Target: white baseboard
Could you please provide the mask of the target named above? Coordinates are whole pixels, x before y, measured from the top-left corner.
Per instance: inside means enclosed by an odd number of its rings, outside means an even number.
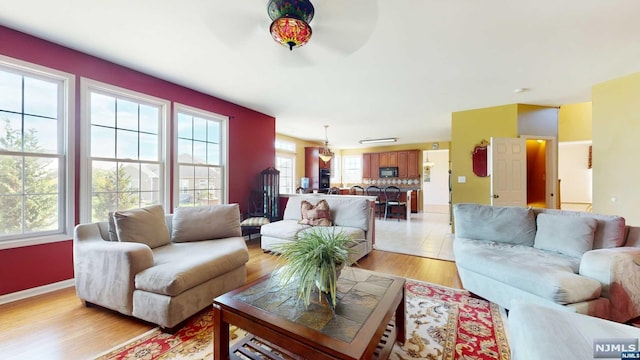
[[[39,295],[66,288],[74,286],[74,278],[38,287],[12,293],[0,296],[0,305],[20,300]]]

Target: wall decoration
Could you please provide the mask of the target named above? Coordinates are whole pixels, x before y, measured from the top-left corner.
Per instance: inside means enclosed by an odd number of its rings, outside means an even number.
[[[475,146],[472,155],[472,165],[474,174],[479,177],[484,177],[488,176],[488,169],[487,165],[488,157],[488,147],[489,143],[487,140],[483,139],[480,143]]]
[[[426,183],[430,182],[430,170],[431,166],[425,165],[423,167],[423,181]]]

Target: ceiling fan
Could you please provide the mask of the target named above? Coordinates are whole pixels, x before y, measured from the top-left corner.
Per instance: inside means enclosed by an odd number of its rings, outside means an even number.
[[[286,58],[288,63],[304,66],[323,62],[332,58],[344,57],[358,50],[368,41],[378,21],[378,0],[312,0],[315,15],[311,22],[312,36],[308,43],[300,48],[290,51],[274,42],[270,33],[271,18],[267,10],[268,0],[250,0],[234,1],[212,0],[210,12],[202,15],[211,30],[213,36],[231,49],[237,51],[250,51],[267,61],[281,61]]]

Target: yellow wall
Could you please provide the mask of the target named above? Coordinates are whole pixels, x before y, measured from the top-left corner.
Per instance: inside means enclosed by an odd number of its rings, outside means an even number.
[[[298,186],[301,178],[305,176],[305,147],[322,146],[323,144],[317,142],[313,142],[307,141],[292,137],[281,134],[276,134],[276,139],[292,142],[296,144],[295,175],[295,181]]]
[[[626,218],[627,225],[640,225],[640,166],[637,159],[638,155],[638,144],[640,137],[640,103],[638,99],[640,92],[640,73],[631,75],[595,85],[592,90],[593,124],[593,211],[597,213],[621,215]]]
[[[452,168],[452,200],[453,204],[464,202],[491,204],[490,193],[490,177],[477,177],[472,170],[471,154],[475,146],[483,140],[489,141],[491,137],[516,137],[518,124],[518,104],[513,104],[488,108],[456,112],[452,113],[452,127],[451,131],[452,137],[450,156]],[[458,176],[466,176],[466,183],[458,183]]]
[[[583,103],[569,104],[561,106],[559,111],[558,138],[558,142],[583,141],[592,140],[592,102],[585,102]]]

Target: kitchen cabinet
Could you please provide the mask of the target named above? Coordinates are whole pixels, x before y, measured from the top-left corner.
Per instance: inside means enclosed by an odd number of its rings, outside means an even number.
[[[407,152],[408,159],[407,160],[407,178],[419,178],[420,174],[421,167],[419,163],[419,150],[411,150]]]
[[[313,189],[329,189],[329,179],[331,163],[331,160],[326,162],[319,158],[319,152],[320,148],[316,147],[305,147],[305,177],[309,177],[309,186]]]
[[[398,165],[398,152],[394,151],[388,153],[389,159],[389,165],[387,166],[393,167],[397,167]]]
[[[389,163],[389,152],[381,152],[383,153],[379,153],[379,167],[386,167],[391,166]]]
[[[363,173],[362,177],[365,179],[368,179],[372,177],[371,166],[371,153],[366,153],[364,154],[363,155],[363,160],[362,165]]]
[[[408,152],[406,151],[399,151],[401,152],[397,152],[397,160],[398,174],[398,178],[407,178],[408,176]]]
[[[373,153],[372,152],[370,161],[371,169],[371,177],[374,178],[378,178],[379,176],[380,158],[380,154],[378,153]]]

